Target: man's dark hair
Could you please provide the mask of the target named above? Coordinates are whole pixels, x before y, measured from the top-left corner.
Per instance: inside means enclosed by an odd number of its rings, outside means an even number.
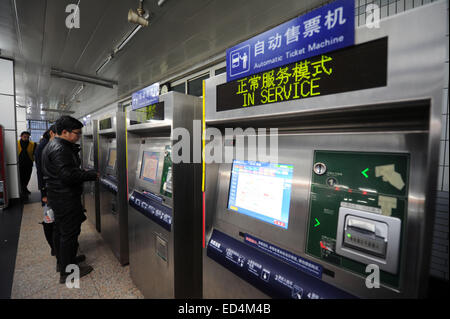
[[[50,130],[51,129],[49,129],[45,131],[42,137],[45,139],[49,140],[50,138],[50,132],[49,134]]]
[[[48,140],[50,139],[50,131],[54,133],[55,135],[56,133],[56,127],[55,124],[51,125],[47,131],[46,130],[42,137]]]
[[[26,134],[30,136],[31,135],[30,132],[26,131],[21,132],[21,136],[20,134],[21,138],[24,134]]]
[[[61,116],[55,123],[56,128],[56,132],[59,136],[60,135],[62,134],[63,130],[68,130],[66,131],[71,132],[76,129],[80,129],[84,126],[81,122],[74,118],[70,116]]]

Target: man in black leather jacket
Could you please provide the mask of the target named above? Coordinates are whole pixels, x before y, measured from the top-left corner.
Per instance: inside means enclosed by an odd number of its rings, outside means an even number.
[[[81,161],[79,156],[80,146],[76,144],[80,137],[83,124],[74,118],[69,116],[63,116],[55,122],[56,126],[57,136],[47,144],[42,154],[42,169],[46,186],[48,205],[53,209],[55,217],[54,242],[58,266],[57,267],[60,271],[60,283],[65,283],[67,278],[70,273],[65,271],[68,264],[77,264],[84,260],[85,256],[76,256],[78,248],[78,237],[81,231],[81,224],[86,218],[81,202],[82,186],[83,182],[97,180],[99,175],[95,170],[86,171],[80,168]],[[91,266],[79,266],[80,273],[80,277],[88,274],[93,270]]]

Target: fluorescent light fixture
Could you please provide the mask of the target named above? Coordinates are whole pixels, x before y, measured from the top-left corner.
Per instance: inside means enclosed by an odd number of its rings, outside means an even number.
[[[84,83],[82,84],[81,85],[75,93],[74,95],[78,95],[84,88],[85,87]]]
[[[100,73],[100,72],[109,62],[113,57],[111,55],[107,57],[105,61],[101,64],[99,68],[97,68],[96,73],[96,74]]]
[[[141,25],[140,25],[136,27],[131,33],[127,35],[117,47],[114,51],[114,53],[116,53],[121,50],[142,27]]]
[[[132,31],[122,38],[119,44],[113,49],[111,54],[107,56],[107,57],[97,69],[95,74],[99,74],[106,65],[113,59],[116,54],[122,50],[125,46],[135,35],[142,27],[143,26],[139,25],[132,30]],[[144,18],[148,19],[149,15],[147,12],[144,17]]]
[[[72,96],[70,100],[71,101],[75,100],[76,96],[80,94],[79,93],[83,90],[85,86],[84,83],[83,83]]]

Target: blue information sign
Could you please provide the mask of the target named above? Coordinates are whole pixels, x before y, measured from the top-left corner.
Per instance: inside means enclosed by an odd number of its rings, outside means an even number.
[[[299,17],[293,19],[231,48],[226,50],[227,81],[231,81],[274,68],[328,52],[343,48],[354,44],[354,0],[338,0]]]
[[[226,234],[214,229],[207,247],[207,256],[226,268],[233,273],[262,291],[273,298],[314,299],[353,299],[355,297],[346,292],[328,284],[316,277],[295,268],[261,251],[243,243],[231,237]]]
[[[159,102],[159,83],[156,83],[149,86],[132,94],[132,110],[134,110],[154,104]]]
[[[129,199],[129,204],[143,215],[152,220],[164,228],[168,231],[171,231],[172,217],[172,209],[169,207],[164,205],[158,197],[149,193],[150,194],[141,193],[135,190],[134,190]]]
[[[283,249],[277,246],[248,234],[244,234],[245,242],[252,246],[260,249],[266,253],[281,259],[290,264],[296,268],[303,271],[321,280],[322,276],[322,266],[309,260],[303,258],[289,251]]]

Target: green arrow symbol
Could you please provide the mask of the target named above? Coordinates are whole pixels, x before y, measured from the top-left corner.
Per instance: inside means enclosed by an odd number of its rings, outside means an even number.
[[[369,168],[364,169],[366,170],[361,171],[361,174],[363,174],[365,178],[368,178],[368,174],[367,176],[366,172],[369,171]]]
[[[320,224],[319,220],[316,218],[315,217],[316,224],[313,226],[316,227],[320,225]]]

